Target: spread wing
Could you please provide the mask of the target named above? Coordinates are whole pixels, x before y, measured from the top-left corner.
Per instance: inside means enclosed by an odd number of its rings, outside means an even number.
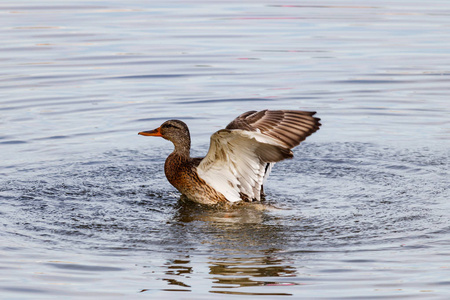
[[[313,117],[316,112],[312,112],[289,110],[264,110],[262,111],[251,111],[244,113],[239,116],[228,125],[225,129],[240,129],[252,131],[258,130],[265,135],[272,137],[276,139],[287,147],[292,148],[296,146],[307,137],[319,129],[320,125],[320,118]]]
[[[267,172],[275,162],[288,158],[292,158],[294,153],[290,150],[319,128],[319,119],[312,117],[314,113],[299,111],[289,111],[285,110],[275,111],[266,110],[258,112],[254,111],[242,114],[229,124],[226,129],[220,130],[212,135],[210,148],[206,156],[200,163],[197,168],[198,175],[207,183],[227,198],[231,202],[239,201],[243,199],[252,200],[260,200],[261,187],[268,174]]]

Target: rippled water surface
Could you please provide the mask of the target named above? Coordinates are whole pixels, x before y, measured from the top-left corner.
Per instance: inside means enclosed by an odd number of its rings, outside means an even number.
[[[0,204],[0,294],[2,299],[125,299],[144,298],[159,299],[270,298],[369,299],[378,298],[446,299],[450,293],[450,171],[450,3],[446,1],[324,1],[158,1],[20,1],[0,2],[0,37]],[[267,108],[313,110],[322,120],[322,128],[294,150],[294,159],[276,164],[266,187],[267,201],[262,204],[238,206],[229,210],[210,209],[186,203],[164,177],[163,164],[173,145],[162,139],[137,136],[137,132],[158,127],[165,119],[178,118],[190,125],[195,157],[206,154],[210,135],[244,111]]]

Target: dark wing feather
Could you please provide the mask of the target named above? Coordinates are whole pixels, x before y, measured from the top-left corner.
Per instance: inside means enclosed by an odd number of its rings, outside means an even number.
[[[251,111],[244,113],[239,116],[228,125],[225,129],[239,129],[251,131],[260,130],[263,134],[274,138],[285,145],[289,148],[292,148],[296,146],[307,137],[319,129],[320,125],[320,118],[313,117],[316,112],[312,112],[291,110],[264,110],[262,111]]]

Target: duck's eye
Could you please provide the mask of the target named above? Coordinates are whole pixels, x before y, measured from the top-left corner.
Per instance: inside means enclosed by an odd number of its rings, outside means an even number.
[[[179,128],[171,124],[166,124],[162,127],[167,128]]]

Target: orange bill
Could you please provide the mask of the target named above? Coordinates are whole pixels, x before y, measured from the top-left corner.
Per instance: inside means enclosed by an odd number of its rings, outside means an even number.
[[[147,131],[143,131],[138,133],[139,135],[148,136],[157,136],[162,137],[160,130],[160,127],[157,128],[153,130]]]

